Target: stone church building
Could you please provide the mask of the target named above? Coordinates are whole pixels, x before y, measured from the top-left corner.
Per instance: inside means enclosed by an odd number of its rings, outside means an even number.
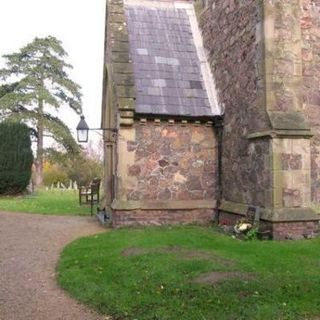
[[[261,229],[270,231],[276,240],[299,236],[308,236],[317,233],[319,224],[320,178],[320,2],[316,0],[209,0],[205,1],[171,0],[107,0],[102,120],[102,128],[117,128],[117,134],[105,130],[105,173],[103,206],[111,213],[113,226],[185,223],[208,223],[213,220],[230,226],[247,213],[249,207],[254,207],[259,214]]]

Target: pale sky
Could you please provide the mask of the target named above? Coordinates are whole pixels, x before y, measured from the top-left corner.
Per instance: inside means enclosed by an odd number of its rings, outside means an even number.
[[[70,77],[82,87],[83,101],[83,112],[90,127],[100,127],[100,117],[102,89],[103,56],[104,40],[105,18],[105,6],[106,0],[0,0],[0,66],[3,66],[4,60],[1,55],[17,51],[36,37],[44,37],[50,35],[54,36],[62,41],[62,45],[69,55],[67,62],[73,65],[74,69],[70,73]],[[74,113],[64,110],[59,116],[65,121],[75,134],[75,128],[79,120],[78,116]],[[95,135],[90,133],[93,139]]]

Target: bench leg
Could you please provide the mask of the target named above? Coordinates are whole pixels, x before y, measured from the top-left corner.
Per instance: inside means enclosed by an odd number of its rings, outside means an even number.
[[[93,195],[91,192],[91,202],[90,200],[91,204],[91,217],[93,214],[93,206],[94,198],[93,200]]]

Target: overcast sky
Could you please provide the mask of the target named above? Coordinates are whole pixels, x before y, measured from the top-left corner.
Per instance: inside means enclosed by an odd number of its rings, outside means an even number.
[[[61,40],[64,48],[68,53],[68,62],[73,65],[74,69],[70,72],[70,77],[82,87],[83,99],[83,108],[84,114],[90,127],[100,127],[100,117],[102,89],[103,54],[104,38],[105,0],[0,0],[0,66],[3,66],[4,60],[1,55],[14,52],[30,42],[36,37],[43,37],[51,35]],[[79,119],[75,113],[68,112],[64,110],[60,115],[74,133]]]

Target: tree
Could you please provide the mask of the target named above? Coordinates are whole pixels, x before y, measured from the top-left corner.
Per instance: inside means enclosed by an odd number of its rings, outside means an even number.
[[[44,184],[49,186],[53,183],[62,182],[65,184],[66,181],[65,176],[69,182],[69,180],[76,181],[79,186],[84,186],[88,185],[91,180],[96,177],[101,178],[103,177],[103,161],[100,156],[98,150],[82,150],[78,153],[74,155],[68,155],[64,153],[54,150],[46,155],[46,160],[44,170]]]
[[[30,132],[30,128],[23,124],[9,123],[7,121],[0,123],[0,194],[14,194],[19,193],[25,190],[30,181],[31,175],[31,169],[33,160],[33,156],[31,148]]]
[[[3,56],[6,60],[6,67],[0,70],[0,79],[5,82],[0,88],[0,116],[4,117],[9,120],[26,122],[33,127],[37,141],[37,149],[35,165],[36,167],[36,186],[42,183],[43,176],[44,136],[48,135],[61,144],[69,151],[74,152],[80,149],[71,134],[69,129],[62,120],[52,114],[53,110],[58,111],[62,105],[67,105],[78,114],[82,113],[80,86],[71,80],[68,75],[67,70],[73,67],[64,61],[67,55],[66,51],[63,48],[61,42],[54,37],[49,36],[45,38],[36,38],[17,52]]]
[[[0,87],[0,100],[3,97],[7,94],[12,93],[16,85],[16,83],[12,83],[14,84],[6,85],[8,84],[2,85]],[[5,118],[5,117],[7,114],[8,110],[2,109],[0,106],[0,120]]]
[[[67,174],[70,179],[77,182],[78,186],[85,186],[89,184],[92,179],[96,177],[101,178],[103,177],[103,162],[97,159],[91,157],[83,152],[73,159],[69,159],[66,163],[65,169]]]
[[[64,169],[64,167],[61,167],[60,164],[54,163],[50,163],[49,161],[45,161],[44,164],[43,184],[49,187],[53,185],[58,185],[56,184],[61,183],[67,186],[70,179],[69,179],[67,174]]]

